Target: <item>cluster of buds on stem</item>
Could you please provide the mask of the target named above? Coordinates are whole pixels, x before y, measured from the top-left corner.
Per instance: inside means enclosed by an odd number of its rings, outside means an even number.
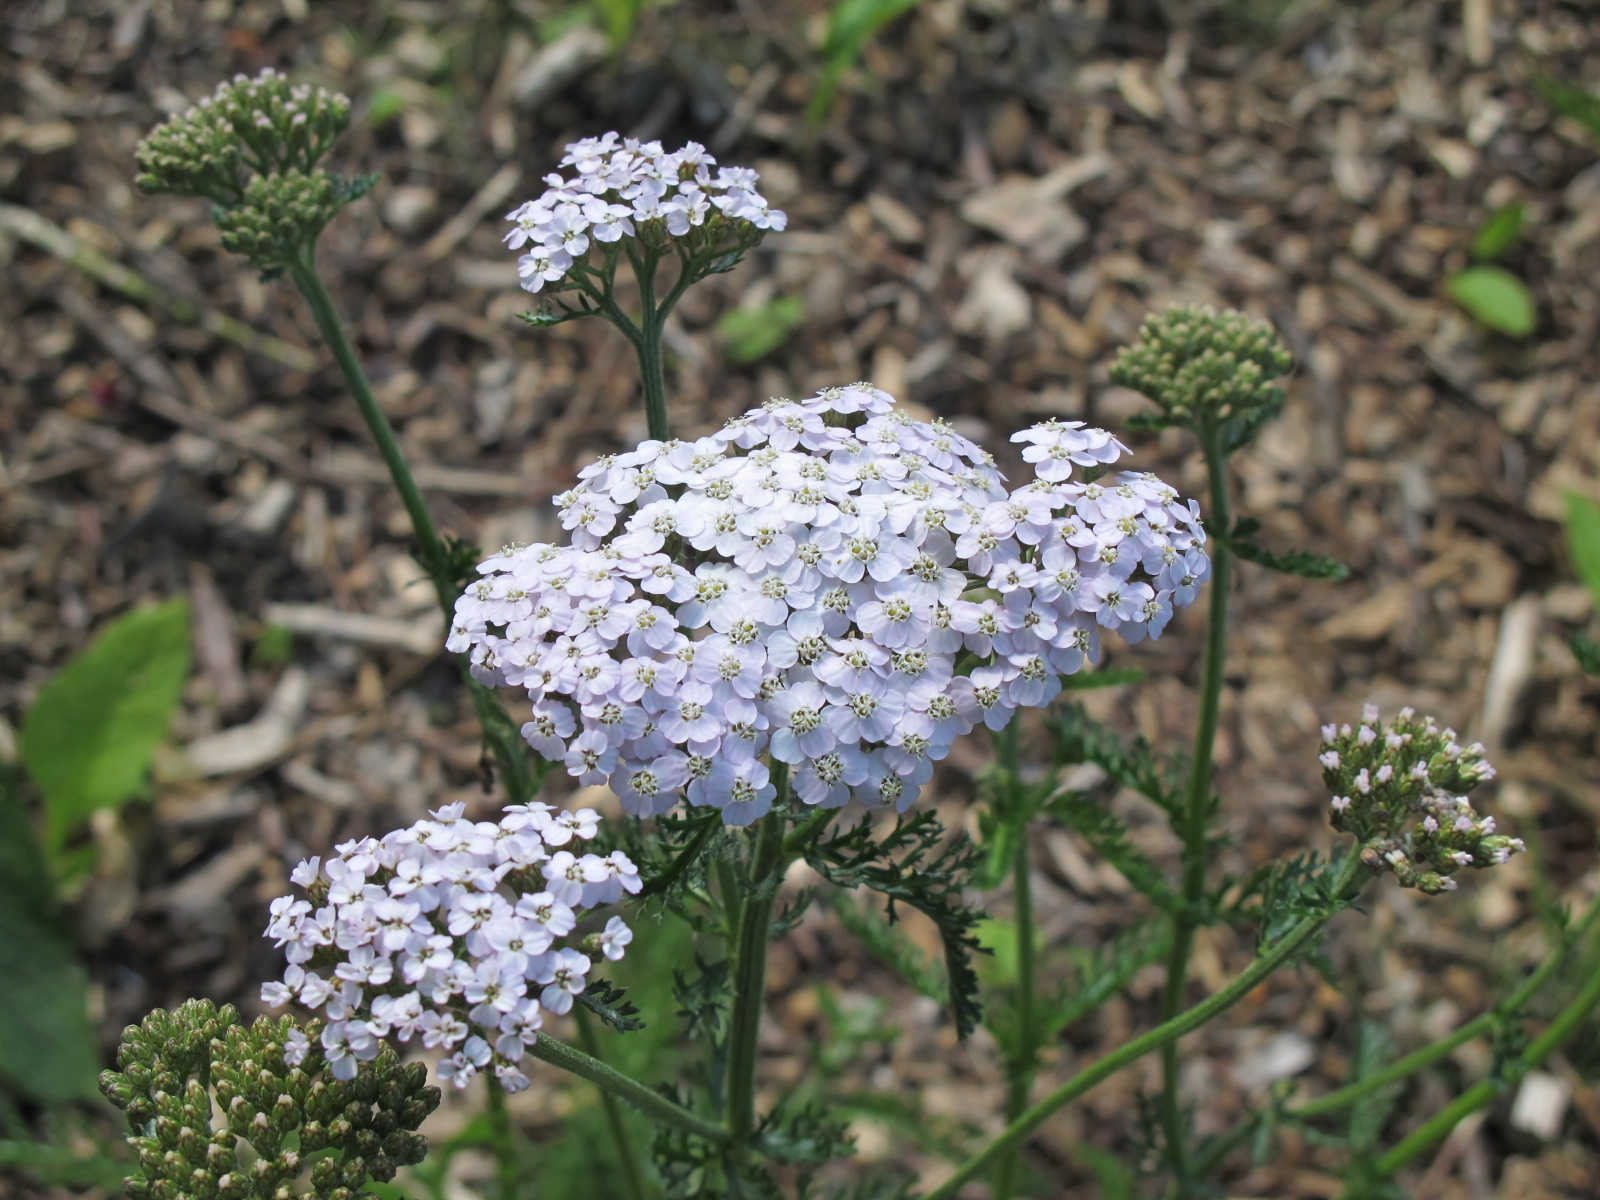
[[[1205,437],[1222,433],[1230,449],[1243,444],[1283,406],[1284,390],[1272,381],[1290,371],[1293,360],[1271,325],[1232,310],[1218,311],[1206,305],[1174,306],[1145,320],[1136,342],[1119,353],[1111,366],[1111,381],[1144,394],[1162,410],[1161,416],[1145,424],[1186,427]]]
[[[350,102],[346,97],[306,84],[294,84],[270,67],[253,79],[241,75],[219,86],[213,94],[154,130],[135,152],[141,169],[137,182],[143,190],[205,197],[215,203],[214,217],[223,234],[224,245],[265,271],[289,266],[314,243],[323,228],[344,205],[370,188],[372,176],[346,182],[324,172],[316,165],[350,122]]]
[[[259,1018],[247,1028],[234,1008],[192,999],[173,1011],[155,1010],[139,1025],[125,1029],[116,1070],[102,1073],[100,1088],[128,1117],[140,1173],[124,1181],[126,1192],[136,1200],[356,1200],[368,1179],[388,1182],[401,1166],[422,1162],[428,1145],[415,1131],[440,1100],[439,1089],[427,1086],[422,1064],[403,1065],[387,1048],[348,1079],[333,1078],[322,1055],[314,1050],[291,1064],[288,1048],[308,1036],[292,1020]],[[221,1126],[214,1127],[213,1095],[221,1112]],[[248,1142],[250,1152],[241,1156],[238,1141]],[[314,1041],[319,1022],[308,1029]]]
[[[1506,862],[1511,855],[1525,849],[1521,840],[1496,833],[1494,817],[1479,817],[1466,794],[1495,775],[1481,745],[1460,746],[1452,729],[1439,727],[1432,717],[1419,719],[1411,708],[1403,708],[1391,724],[1382,724],[1376,707],[1368,704],[1358,727],[1325,725],[1319,758],[1327,785],[1332,792],[1331,817],[1336,829],[1354,834],[1363,845],[1363,861],[1374,871],[1393,873],[1400,884],[1434,894],[1455,889],[1454,873],[1466,867],[1485,868]]]

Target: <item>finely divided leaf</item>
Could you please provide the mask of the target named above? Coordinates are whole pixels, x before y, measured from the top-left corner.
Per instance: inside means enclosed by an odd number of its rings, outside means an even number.
[[[1259,522],[1248,517],[1238,521],[1228,536],[1229,545],[1241,559],[1281,573],[1300,577],[1333,580],[1340,580],[1348,577],[1348,569],[1342,564],[1330,558],[1306,551],[1275,552],[1267,549],[1253,539],[1260,528]]]
[[[187,600],[182,598],[128,612],[102,631],[90,645],[47,683],[23,720],[22,760],[46,802],[46,848],[58,853],[73,830],[96,809],[119,806],[143,792],[152,753],[167,731],[190,664]]]
[[[1163,909],[1171,911],[1177,902],[1161,869],[1146,855],[1132,844],[1127,825],[1102,805],[1089,799],[1079,792],[1067,791],[1051,797],[1046,809],[1085,839],[1096,853],[1119,871],[1136,890]]]

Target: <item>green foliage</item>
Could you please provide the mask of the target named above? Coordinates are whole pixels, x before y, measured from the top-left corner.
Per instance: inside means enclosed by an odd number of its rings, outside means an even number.
[[[92,1098],[99,1057],[98,1041],[87,1014],[86,976],[69,933],[53,919],[54,893],[43,856],[10,770],[0,763],[0,1086],[36,1101],[48,1103]]]
[[[636,1032],[647,1028],[646,1022],[637,1019],[638,1008],[626,999],[626,990],[615,985],[605,978],[596,978],[588,981],[584,991],[576,997],[577,1002],[609,1026],[621,1033]]]
[[[1306,551],[1275,552],[1267,549],[1253,539],[1260,528],[1260,522],[1251,518],[1241,518],[1227,536],[1229,544],[1239,558],[1277,572],[1300,577],[1329,580],[1341,580],[1348,576],[1348,568],[1333,559]]]
[[[825,118],[832,105],[844,73],[855,61],[870,40],[889,23],[917,6],[918,0],[835,0],[820,53],[823,63],[822,72],[807,108],[807,122],[815,128]]]
[[[1258,952],[1270,947],[1304,918],[1326,919],[1349,904],[1334,897],[1333,885],[1345,861],[1338,853],[1324,860],[1316,851],[1261,869],[1244,885],[1235,911],[1256,922]],[[1314,939],[1301,950],[1302,957],[1320,954]],[[1326,969],[1326,964],[1318,960],[1319,969]]]
[[[1600,96],[1585,89],[1551,78],[1539,78],[1534,82],[1547,103],[1561,115],[1578,122],[1600,143]]]
[[[1141,682],[1148,673],[1139,667],[1116,667],[1081,671],[1071,675],[1059,677],[1064,691],[1084,691]]]
[[[1170,944],[1171,925],[1164,917],[1138,922],[1113,936],[1109,943],[1093,947],[1070,946],[1064,953],[1071,965],[1068,976],[1042,1010],[1043,1039],[1048,1042],[1124,990],[1141,968],[1165,958]]]
[[[673,969],[673,995],[678,1005],[678,1014],[684,1021],[686,1035],[693,1039],[704,1032],[719,1040],[725,1031],[728,1003],[731,995],[730,962],[726,959],[708,963],[697,951],[694,955],[695,970],[691,973],[682,968]]]
[[[1588,588],[1596,608],[1600,608],[1600,504],[1578,493],[1569,491],[1566,495],[1566,512],[1564,525],[1567,546],[1577,578]]]
[[[117,1070],[101,1074],[100,1089],[128,1118],[139,1168],[123,1185],[132,1200],[182,1200],[193,1195],[232,1200],[277,1200],[309,1166],[310,1200],[344,1200],[357,1194],[368,1180],[391,1181],[400,1167],[422,1162],[429,1147],[415,1131],[441,1100],[439,1089],[427,1085],[424,1063],[402,1064],[387,1043],[347,1081],[332,1076],[318,1043],[319,1021],[301,1030],[291,1018],[259,1018],[246,1028],[233,1008],[191,999],[174,1011],[154,1010],[141,1024],[124,1029]],[[307,1038],[303,1063],[291,1066],[284,1051],[294,1036]],[[250,1145],[241,1164],[239,1140]]]
[[[1161,869],[1146,855],[1132,844],[1129,830],[1125,823],[1104,806],[1075,791],[1063,791],[1050,798],[1046,810],[1084,838],[1096,854],[1117,869],[1135,889],[1164,910],[1172,911],[1178,903]]]
[[[1525,206],[1519,202],[1513,202],[1496,210],[1477,231],[1471,250],[1472,256],[1476,259],[1486,262],[1497,258],[1513,245],[1522,232],[1525,222]]]
[[[1087,1142],[1080,1141],[1072,1147],[1072,1156],[1095,1178],[1099,1200],[1133,1200],[1137,1196],[1135,1171],[1118,1156],[1108,1151],[1100,1149]]]
[[[1186,764],[1180,755],[1158,758],[1147,738],[1140,734],[1127,742],[1088,715],[1082,705],[1062,705],[1047,718],[1052,740],[1052,756],[1056,767],[1088,763],[1098,765],[1119,785],[1133,789],[1173,816],[1181,811],[1181,791],[1186,773]]]
[[[784,344],[804,318],[803,302],[796,296],[780,296],[757,308],[736,308],[725,314],[717,323],[717,331],[729,360],[740,365],[748,365],[763,358]]]
[[[888,918],[894,920],[896,903],[905,903],[926,915],[938,928],[945,953],[950,1005],[958,1033],[963,1039],[976,1028],[981,1016],[978,981],[971,955],[981,949],[973,932],[982,915],[964,904],[961,895],[980,853],[962,837],[945,842],[945,831],[933,811],[922,811],[908,819],[902,816],[879,837],[869,819],[805,849],[805,859],[823,878],[840,887],[851,889],[863,886],[888,898]]]
[[[601,20],[613,54],[619,54],[626,46],[631,37],[637,20],[647,0],[591,0]]]
[[[1569,637],[1569,648],[1576,659],[1581,670],[1590,675],[1600,675],[1600,644],[1580,631],[1573,631]]]
[[[190,664],[187,600],[180,599],[137,609],[115,620],[79,655],[46,684],[24,718],[21,757],[45,802],[46,850],[58,855],[70,834],[96,809],[119,807],[143,792],[152,752],[166,734]]]
[[[1465,311],[1488,327],[1513,337],[1524,337],[1533,332],[1537,322],[1537,315],[1532,295],[1520,279],[1498,266],[1480,264],[1465,269],[1451,276],[1446,282],[1446,291]]]
[[[1348,1121],[1348,1143],[1352,1161],[1370,1162],[1378,1151],[1401,1089],[1397,1084],[1378,1089],[1361,1102],[1350,1107]],[[1355,1075],[1352,1084],[1367,1079],[1389,1065],[1395,1059],[1395,1042],[1388,1032],[1371,1020],[1361,1019],[1357,1023],[1354,1059]]]
[[[260,669],[270,669],[285,665],[294,657],[295,637],[293,631],[282,625],[268,624],[262,628],[253,641],[249,654],[250,666]]]
[[[852,893],[834,891],[827,894],[826,901],[844,928],[861,942],[875,961],[891,969],[921,995],[944,1003],[949,994],[949,982],[941,964],[931,962],[908,939],[898,936],[892,924],[872,906],[858,904]]]

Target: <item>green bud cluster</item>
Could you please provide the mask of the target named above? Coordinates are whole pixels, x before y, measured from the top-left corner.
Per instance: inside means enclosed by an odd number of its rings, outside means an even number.
[[[1359,727],[1324,725],[1320,755],[1325,783],[1333,794],[1331,821],[1336,829],[1354,834],[1363,845],[1362,860],[1374,872],[1394,874],[1399,884],[1433,894],[1455,889],[1454,873],[1466,867],[1485,868],[1503,863],[1525,848],[1521,840],[1496,833],[1494,818],[1477,815],[1466,794],[1495,775],[1480,744],[1461,747],[1453,730],[1439,727],[1432,717],[1420,719],[1407,707],[1386,727],[1379,719],[1376,707],[1368,705]]]
[[[1284,390],[1271,381],[1288,373],[1294,361],[1270,325],[1233,310],[1218,311],[1208,306],[1183,305],[1146,318],[1135,343],[1119,352],[1110,369],[1111,381],[1144,394],[1163,411],[1158,424],[1184,426],[1202,434],[1229,428],[1233,445],[1241,445],[1283,406]]]
[[[270,67],[253,79],[241,76],[219,86],[213,95],[155,129],[135,151],[141,170],[136,183],[146,191],[202,196],[215,202],[214,216],[224,235],[224,243],[264,270],[285,266],[313,242],[338,209],[370,187],[370,179],[346,184],[319,171],[318,163],[351,120],[348,98],[312,85],[292,83]]]
[[[266,270],[286,263],[336,215],[343,203],[339,185],[321,169],[306,173],[294,168],[282,174],[257,176],[248,183],[241,204],[229,207],[219,206],[213,215],[226,248],[249,259],[255,265]]]
[[[156,1009],[142,1024],[125,1029],[116,1071],[103,1072],[99,1085],[111,1101],[128,1114],[140,1173],[124,1181],[128,1196],[141,1200],[359,1200],[368,1178],[388,1182],[401,1166],[422,1162],[427,1142],[415,1131],[440,1100],[439,1089],[427,1086],[423,1064],[403,1064],[386,1044],[372,1062],[360,1064],[355,1078],[342,1082],[331,1075],[317,1045],[318,1021],[303,1030],[290,1018],[260,1018],[246,1028],[231,1005],[218,1008],[207,1000],[190,1000],[171,1013]],[[241,1157],[237,1145],[242,1138],[252,1152]],[[214,1129],[213,1095],[222,1118]]]
[[[220,85],[213,94],[154,130],[140,145],[135,154],[142,170],[136,181],[143,190],[203,196],[221,204],[237,204],[244,194],[247,172],[265,175],[289,171],[311,172],[350,121],[350,102],[347,97],[305,84],[295,84],[269,67],[253,80],[242,75]]]

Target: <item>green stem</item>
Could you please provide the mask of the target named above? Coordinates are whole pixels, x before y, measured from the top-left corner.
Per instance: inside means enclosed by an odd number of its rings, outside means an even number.
[[[645,1178],[617,1097],[608,1090],[600,1089],[600,1096],[610,1134],[627,1181],[628,1195],[635,1200],[648,1200],[654,1193]],[[579,1036],[585,1052],[599,1062],[600,1050],[592,1016],[580,1006],[575,1011]]]
[[[1008,1123],[1017,1119],[1026,1109],[1036,1072],[1039,1037],[1035,998],[1035,944],[1031,882],[1031,856],[1026,831],[1030,813],[1020,784],[1017,723],[1014,718],[995,738],[1000,767],[1004,774],[1014,850],[1012,868],[1017,967],[1015,1043],[1005,1065],[1009,1077],[1005,1116]],[[994,1200],[1009,1200],[1015,1189],[1021,1151],[1020,1141],[1002,1153],[995,1173]]]
[[[1592,900],[1580,918],[1568,926],[1559,944],[1517,988],[1494,1007],[1445,1036],[1405,1056],[1381,1070],[1320,1097],[1285,1110],[1288,1119],[1305,1120],[1343,1110],[1375,1092],[1436,1063],[1462,1045],[1499,1027],[1515,1016],[1540,992],[1574,947],[1600,923],[1600,897]],[[1263,1113],[1253,1113],[1207,1145],[1195,1161],[1193,1171],[1196,1178],[1206,1179],[1234,1149],[1246,1141],[1264,1117]]]
[[[402,452],[392,427],[377,401],[342,324],[333,301],[315,266],[314,248],[308,247],[289,272],[310,307],[316,324],[338,364],[407,511],[419,549],[419,559],[434,586],[436,598],[447,624],[453,620],[457,581],[450,578],[449,555]],[[464,656],[459,665],[483,733],[512,803],[526,803],[537,791],[521,742],[494,693],[472,679]]]
[[[508,1112],[503,1087],[493,1073],[485,1074],[491,1147],[495,1158],[497,1188],[499,1200],[512,1200],[516,1195],[520,1172],[517,1160],[514,1128]]]
[[[1209,477],[1211,506],[1207,524],[1212,528],[1210,609],[1202,670],[1200,709],[1182,813],[1182,904],[1176,914],[1160,1010],[1163,1021],[1169,1021],[1183,1008],[1190,954],[1201,919],[1207,872],[1207,837],[1211,813],[1212,765],[1225,663],[1230,580],[1230,552],[1225,536],[1230,522],[1225,455],[1217,433],[1208,430],[1200,435]],[[1162,1047],[1163,1086],[1158,1109],[1165,1136],[1167,1159],[1181,1198],[1190,1194],[1190,1171],[1186,1133],[1180,1100],[1178,1049],[1175,1041]]]
[[[1537,1038],[1502,1072],[1473,1086],[1414,1131],[1378,1160],[1374,1170],[1377,1178],[1387,1180],[1444,1138],[1467,1116],[1490,1103],[1507,1088],[1520,1080],[1530,1071],[1540,1068],[1550,1056],[1571,1038],[1600,1002],[1600,972],[1593,972],[1572,1000]]]
[[[574,1047],[541,1033],[529,1049],[532,1055],[561,1069],[590,1081],[653,1119],[680,1129],[718,1145],[728,1140],[727,1131],[691,1112],[644,1084]]]
[[[317,325],[341,369],[407,511],[419,546],[421,559],[435,587],[438,601],[448,620],[454,613],[453,581],[444,578],[447,557],[443,543],[402,452],[391,425],[375,397],[344,330],[333,301],[315,266],[313,249],[308,247],[301,259],[291,268],[291,276],[310,306]]]
[[[1019,1115],[986,1147],[966,1160],[945,1182],[927,1194],[924,1200],[951,1200],[967,1182],[987,1170],[1001,1154],[1024,1139],[1049,1116],[1136,1060],[1180,1039],[1234,1005],[1293,956],[1324,927],[1331,914],[1303,918],[1277,942],[1258,957],[1229,984],[1198,1005],[1178,1015],[1096,1061]],[[1351,852],[1334,886],[1333,894],[1344,902],[1360,889],[1350,887],[1360,869],[1359,855]]]
[[[745,1159],[756,1128],[755,1095],[759,1022],[764,1003],[766,965],[772,914],[786,861],[783,806],[787,798],[787,766],[773,763],[773,779],[779,789],[774,811],[760,820],[750,875],[746,879],[737,932],[727,1058],[728,1125],[734,1161]]]

